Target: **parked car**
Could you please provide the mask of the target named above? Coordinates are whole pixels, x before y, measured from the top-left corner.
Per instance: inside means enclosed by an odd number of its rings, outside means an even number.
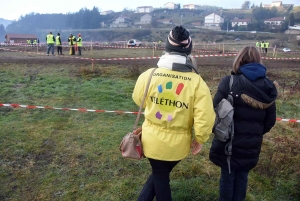
[[[142,45],[141,41],[135,39],[131,39],[127,42],[127,46],[129,47],[133,47],[137,46],[138,47]]]
[[[285,52],[289,52],[292,51],[288,48],[283,48],[283,51]]]
[[[237,38],[233,41],[241,41],[239,40],[241,39]]]

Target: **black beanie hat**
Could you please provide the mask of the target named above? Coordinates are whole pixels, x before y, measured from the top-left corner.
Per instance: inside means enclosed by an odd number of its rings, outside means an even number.
[[[192,48],[192,42],[189,31],[183,27],[181,26],[175,26],[170,32],[167,38],[166,42],[165,51],[168,52],[176,52],[183,53],[187,55],[191,54]]]

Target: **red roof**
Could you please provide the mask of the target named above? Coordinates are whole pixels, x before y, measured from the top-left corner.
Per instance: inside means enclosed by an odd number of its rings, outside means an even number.
[[[275,17],[273,18],[272,18],[264,20],[265,21],[284,21],[284,18],[282,17]]]
[[[11,39],[15,39],[13,38],[18,39],[35,39],[38,37],[34,34],[6,34],[5,38],[9,37]]]

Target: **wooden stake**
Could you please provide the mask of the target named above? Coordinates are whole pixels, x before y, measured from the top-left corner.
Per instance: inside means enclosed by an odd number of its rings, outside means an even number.
[[[224,53],[224,42],[223,44],[223,55]]]
[[[153,58],[154,56],[154,45],[153,47]]]
[[[94,71],[94,60],[92,56],[92,71]]]

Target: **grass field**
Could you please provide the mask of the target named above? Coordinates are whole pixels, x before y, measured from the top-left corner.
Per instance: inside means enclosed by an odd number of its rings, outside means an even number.
[[[96,201],[132,201],[136,199],[150,172],[150,166],[146,159],[135,161],[122,158],[119,149],[119,144],[123,136],[132,129],[136,116],[132,114],[97,112],[88,112],[42,109],[32,109],[5,107],[0,107],[0,200],[11,201],[77,200]],[[51,60],[60,60],[56,57],[50,58],[43,56],[32,55],[31,59],[45,58],[45,62],[37,63],[29,61],[26,53],[1,52],[0,57],[7,59],[0,62],[0,103],[16,103],[29,105],[50,106],[61,108],[81,108],[105,110],[138,111],[138,107],[134,103],[131,98],[132,91],[138,75],[135,70],[142,72],[153,65],[130,62],[121,65],[97,62],[92,71],[90,63],[63,60],[59,63],[51,63]],[[259,163],[250,173],[247,201],[298,201],[300,197],[300,137],[300,124],[283,122],[278,121],[273,129],[265,137]],[[219,168],[213,165],[208,159],[208,154],[213,136],[211,136],[200,155],[194,156],[190,155],[176,166],[171,175],[171,186],[174,201],[218,201],[218,188]],[[280,94],[277,103],[277,117],[300,119],[300,89],[299,84],[300,76],[299,61],[295,61],[292,67],[268,67],[268,76],[273,80],[278,80],[280,87]],[[231,66],[220,68],[218,66],[200,67],[201,74],[214,94],[219,80],[215,77],[221,77],[229,72]],[[152,50],[139,50],[133,53],[126,50],[110,50],[93,52],[99,58],[111,57],[144,56],[153,54]],[[90,53],[85,51],[83,54],[90,57]],[[27,60],[13,60],[21,57]]]

